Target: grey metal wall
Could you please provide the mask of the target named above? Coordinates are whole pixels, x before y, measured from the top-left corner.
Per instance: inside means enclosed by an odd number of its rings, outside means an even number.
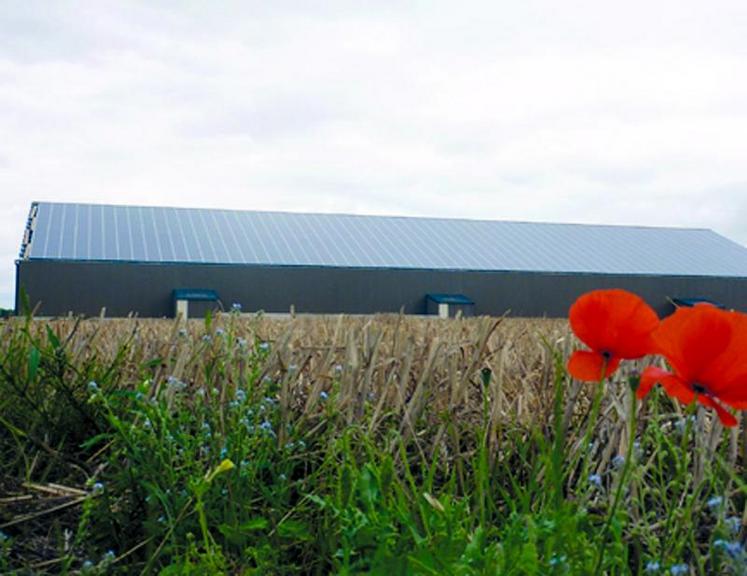
[[[398,312],[402,307],[406,313],[423,314],[426,293],[457,293],[465,295],[475,301],[475,313],[479,315],[500,315],[510,309],[512,316],[565,316],[571,303],[583,292],[596,288],[617,287],[628,289],[642,296],[662,314],[670,311],[666,297],[705,297],[747,312],[747,278],[624,276],[511,272],[481,272],[301,267],[276,267],[190,264],[182,265],[48,261],[29,260],[18,262],[17,289],[25,288],[33,305],[40,301],[39,315],[63,315],[69,312],[96,315],[106,306],[108,316],[123,316],[133,311],[143,317],[160,317],[173,315],[171,296],[173,288],[208,288],[217,290],[226,308],[235,302],[241,303],[244,311],[287,312],[292,304],[299,313],[355,313]]]

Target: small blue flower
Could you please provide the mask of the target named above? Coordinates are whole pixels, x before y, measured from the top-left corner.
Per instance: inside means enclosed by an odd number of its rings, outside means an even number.
[[[283,482],[287,480],[287,476],[283,473],[281,473],[278,478],[279,478],[279,480],[283,481]]]
[[[554,567],[555,566],[561,565],[565,563],[567,559],[568,558],[564,555],[559,555],[555,554],[550,558],[549,563],[549,565]]]
[[[236,343],[239,348],[244,349],[247,347],[247,343],[246,339],[242,338],[238,337],[240,338],[237,338]]]
[[[695,424],[696,420],[695,414],[690,416],[682,419],[680,419],[675,423],[675,427],[678,432],[682,434],[686,431],[688,424]]]
[[[735,541],[733,542],[728,542],[725,547],[725,551],[729,554],[729,556],[735,559],[739,557],[743,553],[743,548],[741,542]]]
[[[618,469],[622,468],[625,462],[625,457],[622,455],[617,454],[612,460],[612,464],[614,468]]]
[[[600,475],[598,474],[591,474],[588,478],[589,483],[599,488],[603,487],[602,486],[602,479]]]
[[[242,306],[240,303],[236,302],[234,302],[233,304],[232,302],[231,310],[236,313],[241,312],[242,308]]]
[[[334,371],[338,374],[340,374],[343,370],[343,366],[340,364],[336,364],[334,368]]]
[[[213,337],[209,334],[206,334],[202,336],[202,341],[206,343],[207,343],[211,342],[212,338]]]
[[[220,452],[220,456],[221,460],[225,459],[226,458],[228,454],[228,450],[227,447],[224,446],[221,450]]]
[[[260,351],[265,352],[269,351],[270,347],[270,346],[269,342],[266,342],[264,341],[260,343],[259,346]]]
[[[206,390],[202,387],[200,387],[196,392],[199,397],[203,397],[204,398],[206,394]]]
[[[106,551],[102,558],[101,562],[104,563],[109,563],[113,561],[116,557],[116,555],[114,551],[110,549]]]
[[[94,565],[92,561],[90,560],[86,560],[81,564],[81,569],[83,572],[87,572],[93,569]]]
[[[328,399],[329,398],[329,394],[325,391],[321,391],[319,396],[322,401],[324,401]]]
[[[146,418],[143,423],[143,427],[147,430],[149,430],[152,428],[152,424],[150,420],[147,418]]]
[[[742,526],[742,522],[740,518],[736,516],[729,516],[723,521],[731,533],[735,535],[739,533]]]
[[[217,328],[215,332],[216,336],[221,337],[223,336],[225,332],[224,329],[220,328]]]
[[[723,497],[719,496],[714,496],[707,501],[707,506],[712,510],[718,509],[722,504],[723,502]]]
[[[171,375],[167,379],[167,386],[169,390],[176,391],[180,391],[186,388],[186,384],[178,378]]]
[[[265,431],[269,432],[273,432],[273,427],[270,421],[265,420],[260,424],[260,428]]]
[[[92,394],[96,394],[100,390],[98,384],[94,381],[92,380],[88,382],[87,387],[88,391]]]
[[[689,565],[685,563],[680,563],[670,567],[670,574],[673,576],[680,576],[688,574],[690,573]]]
[[[246,393],[241,389],[237,389],[236,392],[235,396],[237,401],[241,403],[243,403],[246,399]]]
[[[104,490],[104,484],[100,482],[95,482],[92,486],[92,493],[95,494],[99,494],[103,492]]]
[[[650,561],[646,564],[645,568],[645,572],[648,573],[656,573],[660,571],[661,567],[660,563],[657,561]]]
[[[9,538],[4,532],[0,531],[0,544],[1,544],[7,541]]]
[[[739,557],[743,550],[741,542],[735,541],[727,541],[722,539],[718,539],[713,542],[713,547],[720,549],[727,553],[730,557],[735,558]]]

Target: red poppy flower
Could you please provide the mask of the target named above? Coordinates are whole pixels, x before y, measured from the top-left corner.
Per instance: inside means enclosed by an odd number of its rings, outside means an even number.
[[[722,423],[727,426],[736,426],[736,419],[724,408],[723,404],[739,409],[747,409],[747,317],[740,313],[724,311],[711,306],[697,306],[693,308],[681,308],[662,322],[652,336],[656,350],[666,358],[672,368],[672,372],[649,366],[643,373],[637,393],[640,398],[644,397],[656,383],[661,384],[669,395],[686,404],[696,400],[704,405],[715,409]]]
[[[592,350],[575,351],[569,360],[568,369],[571,375],[577,379],[587,381],[597,381],[612,374],[618,367],[621,359],[632,359],[639,358],[651,352],[652,344],[650,336],[659,323],[659,319],[655,311],[636,295],[621,289],[591,291],[583,295],[572,305],[569,314],[570,325],[577,337]]]

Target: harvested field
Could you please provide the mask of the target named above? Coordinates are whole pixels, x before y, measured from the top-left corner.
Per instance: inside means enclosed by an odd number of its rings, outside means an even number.
[[[585,573],[594,563],[595,537],[615,490],[615,461],[629,452],[626,382],[636,362],[617,373],[599,398],[599,419],[589,420],[598,386],[567,380],[562,367],[575,343],[565,320],[490,318],[443,320],[390,315],[369,317],[305,316],[282,318],[228,314],[206,321],[67,319],[49,321],[7,320],[1,325],[0,355],[2,359],[0,525],[9,544],[0,567],[55,572],[82,571],[85,561],[112,548],[114,556],[92,564],[96,570],[147,571],[191,566],[242,573],[354,573],[381,569],[370,547],[401,555],[400,573],[430,573],[458,565],[466,547],[480,529],[485,567],[517,562],[505,549],[504,525],[575,518],[580,547],[589,546],[578,558],[550,537],[528,562],[525,573],[547,569],[553,557],[565,556],[571,573]],[[663,565],[685,557],[691,564],[732,566],[708,548],[727,517],[746,518],[744,484],[737,480],[744,466],[744,436],[739,427],[727,431],[704,411],[694,411],[658,396],[640,406],[636,419],[638,463],[623,526],[604,570],[623,574],[659,557]],[[394,553],[390,543],[348,538],[338,493],[355,487],[338,472],[346,468],[360,482],[374,468],[378,479],[390,465],[401,507],[410,502],[416,536],[411,549]],[[243,512],[228,514],[212,491],[207,505],[193,483],[227,456],[236,464],[264,459],[250,475],[254,482],[275,487],[290,482],[277,503],[260,487],[230,488]],[[443,542],[429,540],[428,521],[417,517],[424,493],[432,509],[467,506],[454,557],[434,558]],[[717,492],[728,502],[719,517],[711,515],[705,502]],[[683,505],[697,528],[674,528],[671,523]],[[238,535],[249,520],[261,518],[251,539]],[[308,453],[287,455],[284,446],[308,445]],[[408,520],[387,523],[387,530],[406,530]],[[202,429],[211,431],[200,446],[191,445]],[[303,533],[282,533],[288,522]],[[142,451],[165,452],[154,460]],[[262,427],[272,435],[256,438]],[[188,535],[202,535],[201,546]],[[159,466],[175,467],[167,475]],[[669,472],[679,481],[670,486]]]

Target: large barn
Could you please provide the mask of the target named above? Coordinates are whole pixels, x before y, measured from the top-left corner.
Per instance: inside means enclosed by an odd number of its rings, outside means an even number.
[[[708,299],[729,308],[747,310],[747,248],[707,229],[693,229],[295,213],[53,203],[40,202],[32,204],[17,266],[17,312],[24,292],[39,315],[98,314],[104,307],[108,316],[169,317],[179,311],[194,314],[197,306],[241,306],[244,311],[319,313],[350,313],[403,312],[410,314],[462,314],[533,316],[564,316],[573,300],[580,294],[594,288],[619,287],[635,291],[663,314],[671,308],[671,299]]]

